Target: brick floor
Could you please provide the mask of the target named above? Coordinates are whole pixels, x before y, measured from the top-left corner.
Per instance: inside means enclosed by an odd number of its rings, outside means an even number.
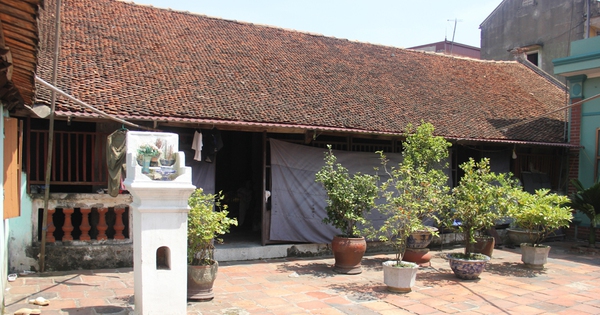
[[[572,250],[570,242],[551,242],[552,250],[544,270],[529,270],[520,261],[520,249],[497,249],[485,272],[477,280],[465,281],[454,277],[445,258],[446,253],[461,249],[432,250],[431,267],[420,269],[412,292],[401,294],[387,291],[383,282],[381,262],[391,259],[393,255],[370,255],[363,259],[363,273],[356,275],[342,275],[332,272],[333,258],[298,258],[237,262],[221,262],[215,288],[215,299],[207,302],[188,302],[186,315],[237,314],[483,314],[600,314],[600,256]],[[102,314],[102,307],[133,314],[134,302],[133,269],[61,272],[19,277],[15,282],[9,282],[5,297],[6,315],[22,307],[41,308],[45,315],[89,315]],[[51,301],[50,305],[41,307],[27,304],[27,300],[42,296]]]

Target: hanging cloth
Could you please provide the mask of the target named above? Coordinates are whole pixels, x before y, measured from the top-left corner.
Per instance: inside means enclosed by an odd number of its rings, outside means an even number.
[[[194,158],[194,160],[199,161],[203,160],[202,159],[202,154],[201,154],[203,146],[202,133],[197,131],[195,131],[192,143],[192,147],[195,151]]]
[[[120,129],[107,136],[106,153],[107,167],[109,175],[108,180],[108,194],[113,197],[117,197],[121,189],[122,177],[125,177],[126,149],[126,139],[127,129]]]

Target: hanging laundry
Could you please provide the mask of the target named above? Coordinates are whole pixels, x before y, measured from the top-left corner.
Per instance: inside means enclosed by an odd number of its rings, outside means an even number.
[[[203,140],[203,136],[201,132],[195,131],[192,143],[192,147],[195,151],[194,158],[194,160],[198,161],[202,161],[202,156]]]
[[[123,128],[114,132],[107,137],[106,153],[107,167],[109,175],[108,182],[108,194],[113,197],[117,197],[122,187],[122,181],[125,176],[126,150],[126,138],[127,130]]]

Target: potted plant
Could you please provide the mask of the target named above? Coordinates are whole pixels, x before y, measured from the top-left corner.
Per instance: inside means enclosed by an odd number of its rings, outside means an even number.
[[[380,152],[383,168],[389,177],[382,185],[381,189],[385,202],[379,205],[377,209],[386,218],[381,227],[377,229],[373,235],[377,235],[380,240],[392,244],[395,250],[395,260],[383,262],[384,282],[390,291],[409,292],[416,276],[417,265],[413,262],[422,263],[419,259],[410,259],[408,264],[405,255],[410,237],[415,232],[427,230],[423,220],[427,218],[438,219],[434,214],[448,206],[449,198],[448,176],[443,172],[447,166],[448,148],[452,145],[442,137],[433,135],[434,127],[431,123],[423,123],[415,129],[410,125],[406,128],[407,138],[403,143],[402,162],[396,167],[387,168],[387,160],[384,154]]]
[[[375,200],[378,195],[377,176],[358,173],[350,175],[347,169],[339,163],[333,153],[330,144],[324,158],[325,164],[316,174],[316,181],[322,184],[327,194],[326,218],[322,219],[324,223],[329,224],[340,230],[341,234],[335,236],[332,241],[332,249],[335,261],[333,271],[345,274],[358,274],[362,272],[361,260],[366,250],[366,241],[359,231],[358,224],[365,224],[365,215],[375,207]]]
[[[490,171],[489,159],[484,158],[477,162],[471,158],[459,167],[465,172],[458,185],[452,191],[452,209],[446,215],[446,222],[460,222],[456,229],[463,235],[465,249],[463,253],[452,253],[447,256],[451,267],[457,277],[463,279],[475,279],[479,277],[490,257],[479,253],[473,253],[471,244],[475,243],[476,232],[486,230],[493,226],[498,219],[505,216],[509,209],[514,203],[511,198],[513,191],[517,189],[517,182],[510,178],[510,174],[504,173],[499,174]]]
[[[223,242],[218,236],[229,232],[230,225],[237,225],[237,220],[234,218],[229,218],[225,205],[220,204],[224,197],[221,193],[215,194],[205,194],[201,188],[195,190],[189,198],[188,203],[190,208],[188,216],[187,229],[187,241],[188,245],[187,249],[188,269],[187,292],[189,300],[210,300],[214,298],[213,285],[218,269],[218,263],[214,258],[214,242]]]
[[[541,189],[532,194],[525,191],[518,191],[516,195],[517,206],[511,208],[509,214],[514,219],[514,223],[528,232],[528,242],[520,244],[522,255],[522,260],[525,265],[533,269],[543,269],[543,266],[546,262],[551,247],[541,243],[549,234],[562,227],[567,227],[572,219],[572,210],[568,205],[569,201],[568,197],[552,193],[547,189]]]
[[[152,158],[157,157],[160,153],[158,148],[155,144],[147,143],[139,146],[137,150],[137,158],[138,163],[142,166],[142,174],[147,174],[151,171],[149,169]]]
[[[575,179],[571,181],[571,182],[577,191],[570,196],[570,201],[568,205],[573,209],[578,211],[585,215],[590,221],[588,244],[589,247],[595,247],[596,233],[596,226],[600,220],[600,181],[585,189],[579,180]]]

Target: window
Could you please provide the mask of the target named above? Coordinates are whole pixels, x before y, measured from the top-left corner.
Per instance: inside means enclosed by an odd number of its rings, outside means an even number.
[[[528,61],[535,65],[539,67],[540,66],[539,59],[539,51],[535,50],[537,51],[528,52],[526,53],[526,57]]]

